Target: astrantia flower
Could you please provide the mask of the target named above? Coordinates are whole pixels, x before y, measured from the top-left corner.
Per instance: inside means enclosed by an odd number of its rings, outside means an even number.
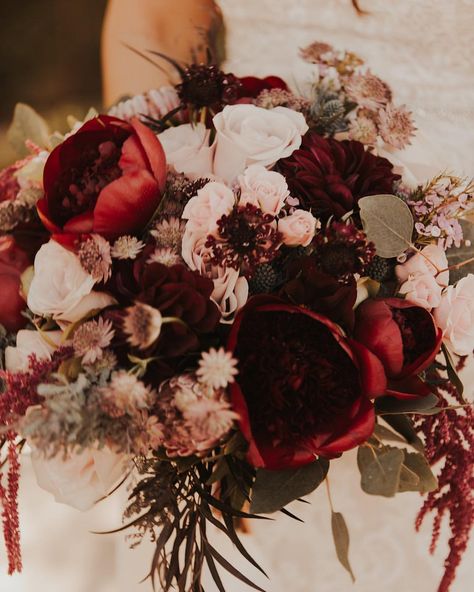
[[[170,266],[182,263],[182,259],[180,255],[171,248],[156,248],[152,253],[148,259],[148,263],[159,263],[168,266]]]
[[[88,273],[98,282],[104,282],[108,280],[111,274],[112,259],[111,258],[111,250],[109,242],[100,235],[95,234],[81,243],[78,253],[79,259],[84,270]]]
[[[196,373],[198,380],[213,389],[226,388],[231,383],[235,381],[234,377],[239,373],[236,368],[237,362],[230,352],[225,351],[222,347],[218,350],[212,348],[207,352],[202,352],[199,364],[199,368]]]
[[[279,162],[278,169],[286,178],[291,194],[299,199],[301,207],[309,210],[317,217],[326,220],[332,215],[338,218],[356,208],[359,198],[370,195],[392,193],[394,182],[400,179],[400,175],[394,174],[392,165],[387,159],[376,156],[365,149],[364,145],[359,142],[347,140],[339,141],[330,138],[326,139],[313,132],[309,132],[304,136],[302,146],[289,157]]]
[[[154,398],[154,392],[135,376],[130,374],[123,370],[120,370],[113,373],[110,383],[107,386],[100,389],[102,397],[104,411],[108,412],[112,416],[119,417],[125,414],[133,415],[150,406]]]
[[[111,321],[106,321],[101,317],[97,320],[91,320],[81,325],[74,333],[73,340],[73,344],[75,355],[82,358],[82,363],[88,365],[93,364],[98,360],[102,360],[104,349],[110,345],[114,336],[114,332]]]
[[[349,130],[349,139],[360,142],[366,145],[370,145],[375,143],[377,139],[377,127],[372,118],[371,118],[362,115],[357,117],[350,123]]]
[[[136,259],[136,258],[144,248],[145,244],[143,242],[132,236],[122,236],[114,242],[111,252],[112,257],[119,259]]]
[[[135,305],[126,309],[123,319],[123,329],[128,337],[128,342],[133,346],[142,349],[146,349],[152,345],[157,340],[160,335],[163,321],[160,311],[153,307],[143,303],[137,302]]]
[[[269,297],[254,297],[241,311],[232,327],[228,347],[239,361],[239,375],[230,388],[234,410],[240,415],[240,427],[249,444],[248,460],[252,465],[274,470],[301,466],[312,462],[318,455],[333,457],[366,441],[373,431],[375,414],[370,398],[384,394],[386,382],[383,368],[379,360],[363,347],[345,338],[341,330],[326,318],[310,311]]]
[[[333,52],[334,48],[330,44],[322,42],[315,42],[305,47],[300,49],[300,57],[304,60],[311,63],[318,63],[321,59],[321,57],[329,54]]]
[[[404,105],[397,108],[390,104],[384,109],[381,109],[379,113],[379,131],[382,138],[386,143],[398,149],[403,149],[406,145],[410,144],[410,140],[413,136],[416,130],[411,114]]]
[[[363,74],[356,74],[351,77],[347,83],[345,88],[349,98],[359,106],[371,110],[377,110],[381,107],[387,104],[391,97],[391,90],[387,84],[369,71]]]
[[[182,239],[185,229],[186,223],[175,217],[168,218],[162,218],[159,222],[158,221],[150,232],[155,240],[156,246],[160,248],[169,248],[176,252],[181,252],[181,245]]]
[[[257,265],[269,262],[275,258],[281,242],[281,237],[276,227],[274,215],[265,214],[257,207],[249,203],[244,206],[235,206],[230,214],[222,216],[217,222],[218,229],[215,235],[209,235],[205,245],[212,250],[212,260],[213,264],[236,269],[242,268],[247,275],[251,275]]]
[[[343,281],[347,281],[356,274],[362,274],[375,255],[375,246],[367,240],[365,233],[357,229],[354,224],[334,221],[322,232],[317,235],[314,241],[315,250],[314,255],[321,269],[326,273]]]
[[[310,100],[300,97],[292,93],[291,91],[278,88],[274,88],[269,90],[263,90],[255,100],[255,104],[260,107],[267,109],[271,109],[280,106],[302,112],[309,109],[310,105]]]

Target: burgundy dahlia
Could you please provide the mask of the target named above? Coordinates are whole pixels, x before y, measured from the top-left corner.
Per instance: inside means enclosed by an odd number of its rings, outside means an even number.
[[[345,338],[341,330],[325,317],[274,298],[264,296],[251,299],[238,316],[232,328],[227,347],[239,361],[239,372],[236,382],[230,387],[234,410],[239,414],[242,433],[249,443],[248,460],[253,466],[279,469],[302,466],[311,462],[318,456],[333,457],[367,440],[374,428],[374,410],[370,398],[383,394],[386,386],[385,376],[381,362],[365,348]]]
[[[351,140],[340,141],[329,138],[324,138],[311,131],[304,136],[301,148],[297,150],[289,157],[280,161],[279,170],[286,178],[291,194],[299,199],[302,207],[312,211],[314,215],[323,220],[327,220],[331,215],[340,218],[348,212],[357,208],[358,199],[370,195],[392,193],[394,182],[401,178],[394,173],[392,164],[386,159],[375,155],[365,149],[362,143]]]

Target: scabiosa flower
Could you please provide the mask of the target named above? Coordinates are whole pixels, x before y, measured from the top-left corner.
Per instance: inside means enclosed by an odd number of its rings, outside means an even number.
[[[102,407],[105,412],[113,417],[120,417],[126,414],[133,416],[145,409],[149,408],[155,397],[155,393],[134,375],[130,374],[123,370],[120,370],[113,373],[110,383],[106,386],[101,388],[100,392],[102,396]]]
[[[232,74],[226,74],[215,65],[193,64],[180,72],[181,76],[181,83],[176,87],[179,97],[183,104],[189,104],[197,108],[216,106],[227,104],[233,102],[237,97],[240,84],[237,78]]]
[[[362,274],[375,255],[375,244],[368,242],[364,232],[357,229],[354,224],[334,221],[326,228],[325,232],[319,233],[314,240],[315,251],[314,255],[321,269],[326,273],[343,281],[347,281],[356,274]]]
[[[109,346],[114,336],[114,332],[111,322],[100,317],[98,320],[91,320],[81,325],[74,333],[73,340],[73,344],[75,355],[82,358],[82,362],[87,365],[93,364],[98,360],[102,359],[103,354],[103,350]]]
[[[181,257],[177,252],[170,248],[161,248],[157,247],[153,252],[148,259],[147,263],[160,263],[169,267],[170,266],[182,263],[183,261]]]
[[[377,127],[373,119],[364,115],[358,115],[355,119],[351,121],[349,128],[349,139],[357,141],[367,145],[371,145],[375,143],[377,139]]]
[[[106,239],[99,235],[93,234],[88,239],[81,243],[78,252],[78,256],[83,269],[93,277],[98,282],[105,282],[110,278],[112,262],[110,244]]]
[[[398,149],[403,149],[406,145],[410,144],[410,139],[414,134],[416,130],[412,117],[411,112],[404,106],[396,108],[390,103],[386,108],[379,111],[379,131],[382,138],[386,143]]]
[[[369,71],[363,74],[355,74],[349,79],[345,87],[348,97],[361,107],[372,111],[377,110],[387,104],[391,97],[391,91],[388,85]]]
[[[176,252],[181,252],[182,237],[184,233],[186,224],[185,222],[176,217],[171,217],[167,218],[163,218],[155,224],[154,228],[149,232],[154,239],[157,247],[162,248],[169,248]]]
[[[118,238],[114,243],[111,251],[112,257],[123,260],[126,259],[136,259],[145,246],[143,242],[132,236],[125,235]]]
[[[245,206],[235,206],[229,215],[223,215],[217,222],[217,228],[216,236],[209,235],[205,246],[212,249],[212,264],[237,269],[242,268],[246,275],[251,276],[257,265],[270,262],[277,256],[278,249],[281,243],[281,236],[276,227],[274,215],[264,214],[261,209],[247,202]]]
[[[299,199],[301,207],[310,211],[324,222],[331,216],[340,218],[350,211],[356,209],[358,200],[363,196],[392,193],[394,182],[401,178],[393,172],[393,166],[387,159],[379,157],[366,150],[362,143],[351,140],[338,141],[331,138],[324,138],[311,131],[304,136],[301,147],[289,157],[281,160],[278,165],[278,169],[286,178],[291,194]]]
[[[213,347],[207,352],[202,352],[199,364],[199,368],[196,373],[199,381],[213,389],[225,388],[234,381],[238,371],[236,367],[237,361],[230,352],[225,351],[222,347],[217,350]]]
[[[162,316],[159,310],[141,302],[137,302],[135,305],[126,309],[123,319],[123,331],[127,334],[129,343],[133,346],[142,349],[146,349],[152,345],[157,340],[160,335],[163,322]]]

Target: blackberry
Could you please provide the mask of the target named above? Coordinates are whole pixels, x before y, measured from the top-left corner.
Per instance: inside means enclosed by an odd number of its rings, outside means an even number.
[[[393,276],[395,261],[394,259],[388,259],[380,257],[376,255],[366,268],[366,274],[371,278],[377,281],[382,283],[382,282],[390,280]]]
[[[255,272],[250,281],[250,285],[249,286],[251,293],[256,294],[273,292],[277,287],[281,281],[281,273],[278,272],[272,264],[263,264],[256,267]]]

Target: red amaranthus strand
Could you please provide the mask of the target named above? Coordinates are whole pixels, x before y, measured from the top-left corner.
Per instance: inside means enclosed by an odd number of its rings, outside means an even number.
[[[29,360],[29,369],[25,372],[13,373],[6,371],[0,372],[0,377],[4,382],[4,391],[0,397],[0,427],[7,427],[12,426],[12,430],[8,431],[6,437],[8,445],[7,459],[8,463],[7,480],[6,485],[0,472],[0,503],[2,510],[3,533],[8,557],[9,573],[20,572],[22,568],[18,506],[18,498],[20,471],[20,460],[16,443],[16,434],[13,428],[15,421],[20,417],[24,415],[29,406],[36,404],[41,400],[36,391],[39,384],[46,381],[52,372],[57,371],[61,363],[71,355],[73,350],[69,347],[63,347],[56,351],[49,360],[40,360],[33,354]]]
[[[430,552],[434,552],[439,537],[442,518],[448,514],[451,533],[449,544],[449,553],[445,560],[445,571],[437,592],[447,592],[455,578],[456,570],[466,549],[474,520],[474,412],[472,406],[465,406],[459,409],[448,409],[434,416],[426,416],[417,422],[416,428],[424,436],[426,455],[431,465],[441,463],[441,468],[438,476],[439,488],[428,495],[417,517],[416,528],[420,528],[421,524],[428,513],[434,512],[433,531]],[[463,403],[454,386],[445,380],[439,390],[440,406],[448,407],[453,401],[459,404]]]

